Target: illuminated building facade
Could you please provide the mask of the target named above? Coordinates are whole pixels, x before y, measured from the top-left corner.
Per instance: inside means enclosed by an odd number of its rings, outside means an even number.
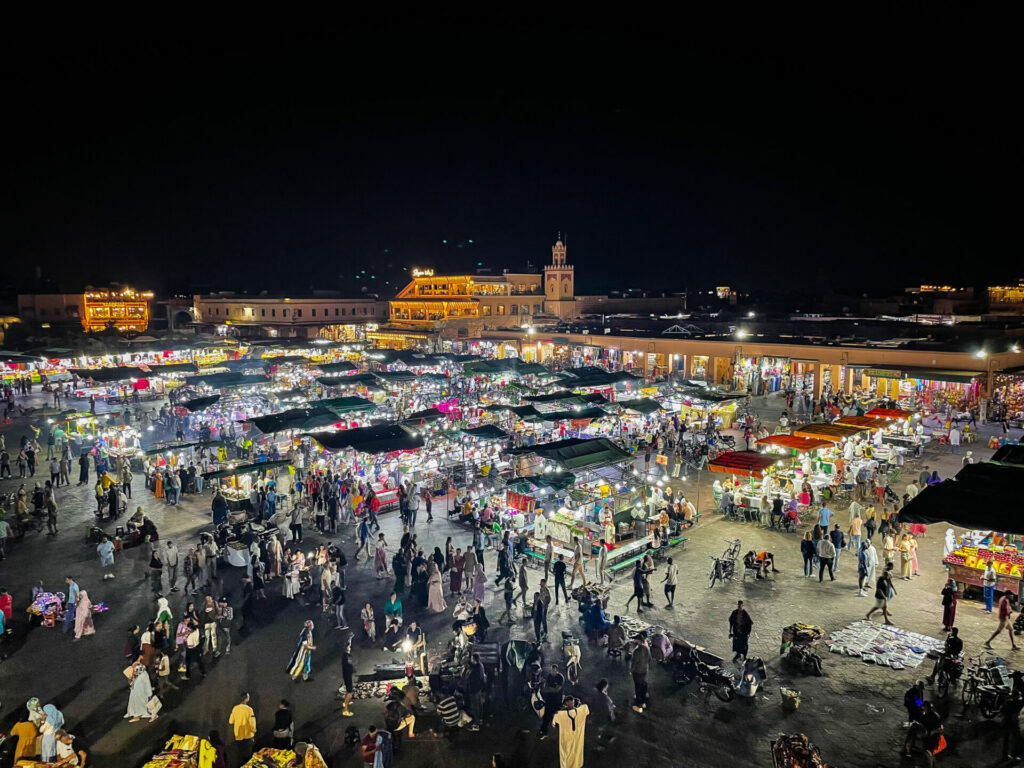
[[[119,330],[140,332],[148,329],[150,320],[150,302],[153,298],[153,292],[140,291],[127,287],[116,287],[108,289],[87,288],[84,293],[22,294],[18,296],[18,314],[22,320],[39,322],[45,326],[49,324],[56,326],[78,324],[87,332],[101,331],[112,325]]]
[[[153,293],[148,291],[142,292],[127,288],[104,290],[87,290],[83,297],[83,312],[81,318],[83,328],[88,332],[102,331],[111,325],[122,331],[146,331],[149,325],[150,313],[149,301],[153,299]]]
[[[506,317],[519,323],[525,322],[544,311],[544,297],[542,290],[542,275],[536,274],[507,272],[497,276],[477,275],[437,276],[431,270],[418,270],[412,271],[412,280],[390,303],[390,320],[396,323],[420,325],[443,324],[451,321]]]

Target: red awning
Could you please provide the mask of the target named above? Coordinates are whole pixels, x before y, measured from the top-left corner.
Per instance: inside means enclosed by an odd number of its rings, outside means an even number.
[[[876,417],[894,419],[901,419],[910,417],[918,412],[899,409],[875,408],[864,414],[870,417]]]
[[[808,451],[828,447],[832,445],[832,441],[785,434],[773,435],[756,441],[756,445],[776,446],[803,451]]]
[[[777,458],[751,451],[728,452],[719,456],[708,464],[709,471],[753,477],[763,477],[763,471],[776,463]]]

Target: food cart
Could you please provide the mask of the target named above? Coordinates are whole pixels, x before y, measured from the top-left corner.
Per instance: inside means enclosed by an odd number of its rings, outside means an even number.
[[[983,575],[988,562],[992,560],[996,575],[995,592],[1010,592],[1020,595],[1020,582],[1024,574],[1024,557],[1014,546],[993,544],[991,535],[983,537],[975,546],[969,539],[943,559],[949,570],[949,576],[959,584],[981,588]]]

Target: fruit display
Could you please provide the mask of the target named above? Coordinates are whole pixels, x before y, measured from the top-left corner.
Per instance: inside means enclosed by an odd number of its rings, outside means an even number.
[[[944,558],[943,562],[952,565],[959,565],[984,572],[987,563],[991,560],[997,574],[1012,578],[1024,578],[1024,555],[1017,554],[1016,548],[1010,547],[993,548],[975,547],[961,547]]]

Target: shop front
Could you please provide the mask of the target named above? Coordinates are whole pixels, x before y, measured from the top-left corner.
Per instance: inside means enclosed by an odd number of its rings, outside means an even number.
[[[766,392],[771,393],[776,392],[784,388],[784,380],[791,372],[791,361],[787,358],[782,358],[762,356],[747,356],[739,355],[734,363],[733,380],[733,389],[750,390],[755,395],[760,395]]]
[[[986,417],[988,421],[1006,421],[1009,425],[1024,429],[1024,366],[1005,371],[993,377],[991,401],[988,406]]]

